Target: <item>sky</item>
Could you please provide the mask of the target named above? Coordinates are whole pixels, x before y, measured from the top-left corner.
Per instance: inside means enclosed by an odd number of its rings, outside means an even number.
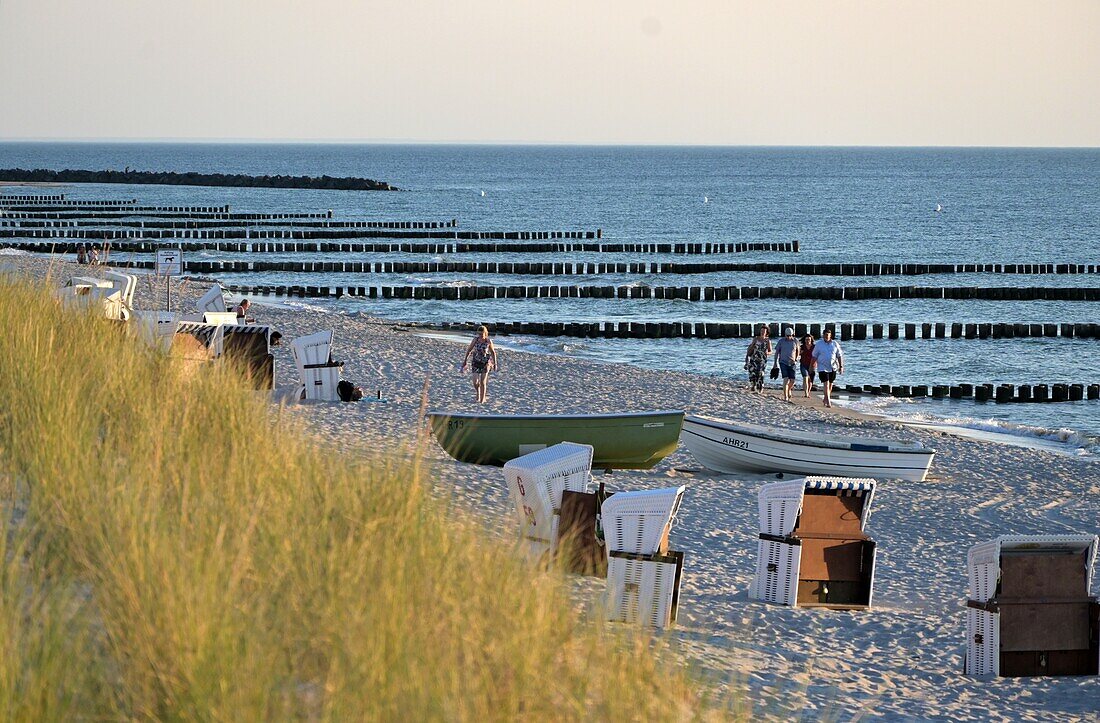
[[[861,0],[692,0],[688,2],[637,0],[0,0],[0,139],[146,139],[733,145],[1100,146],[1100,0]]]

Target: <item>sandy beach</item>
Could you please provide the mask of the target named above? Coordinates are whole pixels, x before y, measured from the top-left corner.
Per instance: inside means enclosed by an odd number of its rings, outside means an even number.
[[[924,483],[881,481],[867,531],[879,543],[873,610],[858,612],[782,608],[747,599],[756,560],[758,488],[773,477],[716,474],[702,468],[682,446],[650,472],[617,472],[603,479],[611,489],[646,489],[685,483],[688,489],[671,544],[687,554],[678,625],[669,632],[691,663],[729,695],[744,696],[755,710],[784,716],[940,720],[1098,720],[1099,678],[974,679],[962,676],[967,547],[1002,534],[1100,533],[1100,463],[1092,457],[1077,457],[908,427],[845,409],[804,403],[797,389],[795,405],[782,402],[773,381],[765,394],[750,393],[743,382],[501,349],[501,371],[492,375],[486,413],[573,413],[678,409],[735,420],[847,435],[915,439],[938,450],[930,477]],[[399,453],[422,426],[420,411],[426,381],[429,409],[470,410],[475,396],[468,376],[458,372],[464,346],[451,340],[412,334],[382,319],[325,312],[323,305],[255,306],[255,316],[289,338],[325,329],[335,329],[334,358],[345,361],[344,378],[362,386],[369,399],[378,391],[387,402],[290,404],[286,409],[305,420],[311,433],[342,453]],[[428,452],[436,488],[483,518],[487,528],[503,535],[513,530],[514,516],[500,469],[456,463],[431,441]],[[276,398],[284,398],[296,382],[289,347],[276,348]],[[137,307],[161,308],[165,294],[148,276],[139,279]],[[44,259],[14,254],[0,259],[41,278],[49,266]],[[189,281],[180,297],[185,309],[210,286],[209,282]],[[76,272],[77,266],[59,263],[52,266],[56,284]],[[742,343],[733,342],[730,356],[742,355]],[[581,580],[582,590],[601,589]]]

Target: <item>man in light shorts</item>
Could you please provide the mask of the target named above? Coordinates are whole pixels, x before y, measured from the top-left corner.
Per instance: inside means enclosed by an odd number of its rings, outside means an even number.
[[[813,354],[814,358],[817,363],[817,373],[823,388],[823,405],[831,408],[831,393],[838,374],[844,374],[844,358],[839,342],[834,341],[832,329],[824,329],[822,338],[815,343]]]
[[[795,381],[795,371],[798,366],[800,355],[799,343],[795,337],[793,328],[787,327],[784,331],[784,336],[775,344],[775,368],[780,369],[783,380],[783,392],[784,400],[790,402]]]

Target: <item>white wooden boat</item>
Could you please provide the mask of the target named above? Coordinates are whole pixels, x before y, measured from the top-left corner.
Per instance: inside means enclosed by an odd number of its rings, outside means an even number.
[[[680,438],[696,459],[707,468],[724,473],[747,471],[769,473],[777,472],[823,476],[870,477],[924,481],[935,452],[918,443],[873,438],[833,436],[800,431],[769,428],[750,424],[734,423],[707,417],[689,415],[685,419]]]

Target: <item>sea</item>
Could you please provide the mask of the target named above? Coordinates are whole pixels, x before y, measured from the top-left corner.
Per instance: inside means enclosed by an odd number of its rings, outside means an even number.
[[[156,186],[72,185],[51,189],[77,199],[137,198],[144,205],[230,205],[234,211],[285,212],[332,211],[336,220],[457,221],[459,230],[596,230],[609,242],[799,242],[800,253],[753,252],[710,257],[628,253],[461,254],[461,260],[548,261],[757,261],[819,263],[1100,263],[1100,149],[942,148],[663,147],[335,144],[25,143],[0,143],[0,167],[157,170],[268,175],[358,176],[389,182],[400,191],[370,192]],[[497,323],[507,321],[890,322],[1098,322],[1098,302],[1038,301],[866,300],[862,301],[590,299],[403,300],[347,298],[308,300],[309,306],[336,314],[361,313],[400,321]],[[1100,383],[1100,342],[1092,338],[847,340],[845,384]],[[908,277],[832,277],[761,273],[562,276],[420,274],[268,273],[222,274],[224,283],[353,286],[381,285],[558,284],[806,286],[911,285],[960,286],[1098,286],[1096,275],[949,274]],[[852,396],[840,403],[894,419],[994,434],[1079,455],[1100,453],[1100,400],[1045,404],[997,404],[963,400],[902,399]],[[742,380],[746,339],[583,339],[510,336],[501,345],[537,353],[572,356]],[[394,253],[344,256],[344,260],[446,260],[453,257]],[[259,257],[210,251],[190,255],[197,259],[248,260]],[[265,259],[338,260],[334,255],[264,255]]]

